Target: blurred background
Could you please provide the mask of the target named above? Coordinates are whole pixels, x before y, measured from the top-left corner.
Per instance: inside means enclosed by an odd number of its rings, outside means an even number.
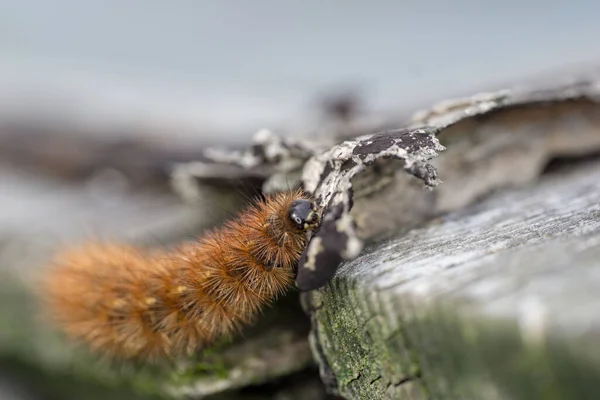
[[[337,90],[359,91],[370,111],[389,115],[405,112],[436,100],[524,80],[567,69],[584,68],[598,61],[597,42],[600,32],[596,19],[600,12],[598,1],[504,1],[491,4],[474,1],[382,1],[367,2],[329,1],[280,2],[276,1],[195,1],[157,2],[138,1],[0,0],[0,94],[2,113],[54,118],[69,114],[82,123],[168,128],[172,137],[195,139],[203,135],[224,140],[247,139],[254,130],[265,126],[286,128],[311,126],[316,100]]]
[[[70,365],[63,355],[50,354],[33,317],[33,305],[16,287],[29,283],[57,245],[95,235],[123,237],[145,243],[163,243],[188,235],[214,223],[215,215],[199,214],[198,207],[184,204],[169,192],[165,167],[173,161],[192,161],[206,144],[238,146],[248,142],[257,129],[267,127],[282,135],[318,135],[329,120],[353,114],[364,134],[384,126],[398,126],[414,111],[442,99],[596,69],[600,60],[598,49],[600,1],[499,1],[319,1],[285,2],[272,0],[236,1],[199,0],[155,1],[0,0],[0,270],[3,282],[0,316],[1,399],[89,398],[56,389],[41,389],[27,385],[58,365]],[[12,287],[13,277],[21,283]]]

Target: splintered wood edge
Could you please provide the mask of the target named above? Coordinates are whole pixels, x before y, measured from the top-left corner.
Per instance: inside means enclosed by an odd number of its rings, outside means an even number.
[[[600,278],[600,163],[545,179],[540,185],[496,195],[480,204],[449,215],[387,242],[374,245],[357,258],[343,265],[329,287],[305,295],[304,302],[313,322],[313,350],[320,362],[323,378],[333,391],[351,398],[463,398],[467,399],[542,398],[548,390],[563,393],[566,398],[591,398],[599,393],[595,383],[600,376],[600,348],[596,345],[600,334]]]
[[[447,102],[415,117],[411,127],[372,134],[346,141],[308,160],[303,171],[303,181],[307,189],[314,193],[320,207],[325,210],[321,229],[312,240],[300,261],[296,284],[304,292],[321,287],[334,277],[338,263],[355,258],[362,249],[364,240],[387,235],[400,228],[407,229],[441,213],[459,209],[496,189],[512,185],[521,185],[535,180],[552,157],[600,151],[600,137],[597,133],[600,113],[598,103],[600,86],[595,79],[583,79],[550,89],[523,89],[505,90]],[[403,168],[408,174],[385,175],[369,174],[370,184],[375,190],[368,196],[356,198],[353,179],[367,171],[372,163],[381,159],[390,164],[395,159],[403,160]],[[388,209],[391,200],[399,205],[393,215],[380,212],[382,208]],[[437,139],[443,136],[453,142],[445,147]],[[425,184],[420,186],[411,184],[414,176]],[[434,191],[423,191],[422,187],[434,188],[445,182]]]

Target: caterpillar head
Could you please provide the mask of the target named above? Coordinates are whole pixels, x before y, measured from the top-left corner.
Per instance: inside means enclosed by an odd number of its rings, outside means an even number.
[[[319,217],[316,211],[315,205],[312,201],[305,199],[297,199],[290,206],[288,213],[289,218],[296,227],[301,230],[306,231],[316,228],[319,223]]]

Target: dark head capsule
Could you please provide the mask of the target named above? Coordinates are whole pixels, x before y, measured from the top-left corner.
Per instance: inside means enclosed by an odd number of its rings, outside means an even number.
[[[312,229],[316,227],[319,222],[319,218],[317,213],[315,210],[315,206],[310,200],[304,199],[298,199],[293,202],[290,207],[288,215],[290,219],[299,229],[306,230]]]

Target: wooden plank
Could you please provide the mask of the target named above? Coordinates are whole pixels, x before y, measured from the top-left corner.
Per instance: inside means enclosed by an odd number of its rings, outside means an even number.
[[[305,294],[304,303],[313,320],[312,342],[314,353],[318,355],[324,380],[337,392],[352,399],[594,399],[600,396],[597,383],[600,378],[600,204],[600,163],[596,162],[549,176],[538,185],[497,194],[476,205],[434,220],[419,228],[368,248],[361,256],[343,265],[332,283],[325,288]]]

